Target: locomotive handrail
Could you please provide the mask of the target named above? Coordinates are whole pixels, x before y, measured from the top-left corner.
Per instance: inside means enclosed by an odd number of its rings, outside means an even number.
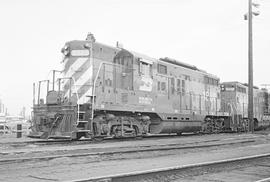
[[[73,85],[75,86],[75,90],[77,98],[77,103],[76,101],[77,107],[77,122],[79,121],[79,116],[80,108],[78,103],[79,99],[78,90],[76,85],[75,84],[75,80],[72,76],[71,79],[72,79],[74,84]],[[77,123],[76,123],[76,124],[77,124]]]
[[[77,122],[79,119],[79,111],[80,111],[78,102],[79,98],[77,87],[75,84],[75,79],[72,77],[61,77],[63,78],[58,78],[59,82],[61,79],[71,79],[72,80],[74,84],[73,85],[75,86],[75,90],[77,98],[77,103],[76,101],[77,107],[77,111],[78,109],[77,114]],[[71,98],[71,83],[70,86],[70,91],[69,98],[70,96],[69,101]]]
[[[230,113],[232,117],[233,122],[234,124],[234,114],[235,116],[233,105],[231,103],[227,103],[227,105],[231,108],[231,112],[233,113]]]
[[[40,91],[41,83],[43,82],[47,82],[47,92],[48,94],[49,86],[49,80],[42,80],[38,82],[38,106],[40,103]],[[34,85],[33,84],[33,86],[34,86]],[[34,96],[35,98],[35,95]]]
[[[94,118],[94,104],[95,90],[96,84],[98,77],[99,74],[102,67],[102,66],[107,64],[108,65],[117,66],[119,65],[115,63],[105,62],[101,62],[98,68],[98,70],[95,77],[92,90],[92,101],[91,106],[92,104],[91,111],[91,128],[92,126],[92,122]]]

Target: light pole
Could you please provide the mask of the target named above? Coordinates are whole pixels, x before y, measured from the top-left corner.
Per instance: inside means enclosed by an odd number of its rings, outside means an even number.
[[[249,127],[249,131],[252,132],[254,131],[253,112],[253,49],[252,30],[252,0],[249,0],[248,11],[248,109]]]
[[[252,18],[254,14],[255,16],[259,15],[259,12],[253,12],[252,10],[252,6],[258,7],[259,5],[255,3],[252,2],[252,0],[248,0],[248,15],[245,15],[245,19],[248,19],[248,112],[249,126],[249,130],[250,132],[254,132],[254,127],[253,114],[254,116],[253,109],[253,51],[252,26]]]

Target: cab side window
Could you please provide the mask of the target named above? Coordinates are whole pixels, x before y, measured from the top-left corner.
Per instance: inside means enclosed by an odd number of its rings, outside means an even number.
[[[167,66],[159,64],[158,63],[157,68],[158,73],[163,74],[167,74]]]
[[[149,64],[144,62],[139,61],[139,69],[138,69],[140,77],[141,75],[145,76],[152,77],[152,65]]]

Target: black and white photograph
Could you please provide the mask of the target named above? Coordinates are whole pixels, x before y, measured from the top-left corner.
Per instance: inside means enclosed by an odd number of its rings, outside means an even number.
[[[0,178],[0,182],[154,182],[270,182],[270,0],[0,0]]]

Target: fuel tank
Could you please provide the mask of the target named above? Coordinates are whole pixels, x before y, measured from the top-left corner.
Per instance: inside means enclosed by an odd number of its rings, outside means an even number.
[[[177,133],[190,132],[194,132],[201,131],[202,127],[202,125],[201,121],[197,120],[194,121],[162,121],[159,123],[155,123],[150,125],[150,133],[156,134],[167,133]]]

